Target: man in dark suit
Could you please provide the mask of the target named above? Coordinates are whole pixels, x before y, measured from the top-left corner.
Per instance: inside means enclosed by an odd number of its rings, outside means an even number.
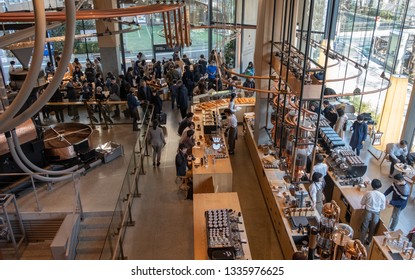
[[[144,117],[144,113],[145,114],[147,109],[147,105],[150,103],[152,96],[152,91],[151,89],[147,84],[145,80],[141,80],[141,84],[138,90],[138,100],[140,101],[142,110],[143,110],[143,114],[142,119],[146,119]]]
[[[178,89],[178,105],[180,109],[181,115],[183,119],[185,118],[187,114],[188,104],[188,99],[189,99],[188,95],[188,91],[186,87],[180,79],[177,83]]]

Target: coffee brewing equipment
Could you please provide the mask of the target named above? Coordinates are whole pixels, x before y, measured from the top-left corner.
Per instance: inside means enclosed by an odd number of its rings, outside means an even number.
[[[350,260],[366,260],[367,258],[367,253],[365,248],[361,242],[361,241],[357,239],[355,240],[350,240],[347,242],[344,255],[345,259]]]
[[[362,161],[360,157],[356,155],[354,151],[352,151],[350,147],[340,147],[330,150],[330,156],[326,161],[333,170],[335,176],[339,177],[340,180],[351,179],[362,177],[366,173],[367,169],[367,165]],[[343,185],[356,185],[363,182],[358,181],[354,182],[348,182]]]
[[[345,251],[345,247],[348,243],[348,242],[352,240],[354,232],[350,225],[339,223],[335,225],[335,229],[332,235],[333,247],[333,257],[331,257],[335,260],[339,260],[343,259],[343,255]]]
[[[207,252],[210,259],[240,259],[244,257],[244,252],[242,246],[243,241],[241,240],[240,231],[238,225],[241,224],[240,218],[241,212],[237,213],[231,209],[213,209],[205,211],[206,224],[207,236],[208,252]]]

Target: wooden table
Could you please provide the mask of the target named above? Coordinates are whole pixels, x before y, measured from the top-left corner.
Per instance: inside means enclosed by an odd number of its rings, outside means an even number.
[[[394,166],[395,170],[396,170],[401,173],[407,175],[405,174],[410,174],[414,172],[414,170],[411,165],[407,164],[400,163],[396,163]],[[403,167],[406,165],[406,168]]]
[[[194,260],[207,260],[209,259],[207,251],[207,237],[206,228],[205,211],[213,209],[232,209],[238,212],[241,212],[238,196],[236,192],[231,192],[227,193],[193,194],[193,211],[194,233]],[[239,229],[242,230],[241,235],[241,239],[248,242],[242,245],[245,255],[244,259],[248,260],[252,259],[244,223],[241,215],[240,220],[243,223],[239,225]]]

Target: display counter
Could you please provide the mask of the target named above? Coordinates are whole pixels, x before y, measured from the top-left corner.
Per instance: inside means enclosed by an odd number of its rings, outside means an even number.
[[[359,187],[351,185],[342,185],[338,179],[334,176],[332,172],[328,172],[328,176],[330,177],[334,184],[333,195],[332,199],[337,202],[337,203],[340,208],[340,222],[348,224],[353,228],[354,232],[354,238],[360,238],[360,229],[363,219],[364,209],[360,203],[366,191],[361,191]],[[393,207],[388,204],[385,210],[381,211],[380,216],[380,221],[379,225],[375,234],[380,234],[387,231],[387,226],[391,218]],[[367,176],[363,176],[363,181],[371,181]],[[367,190],[371,190],[370,186]]]
[[[297,218],[304,221],[312,226],[317,226],[320,218],[317,212],[308,207],[298,208],[292,213],[292,217],[287,216],[287,210],[289,207],[286,202],[286,194],[290,192],[287,189],[288,186],[284,179],[285,172],[277,168],[265,168],[263,162],[264,158],[268,158],[262,150],[258,149],[253,136],[252,128],[249,122],[244,122],[245,140],[247,144],[261,188],[274,228],[277,237],[285,259],[292,259],[293,253],[301,249],[302,243],[306,238],[306,234],[297,228],[293,221],[298,219]],[[303,191],[304,186],[300,186]]]
[[[217,128],[215,128],[213,117],[207,121],[205,115],[210,112],[210,114],[216,114],[215,110],[212,111],[196,109],[192,107],[194,114],[193,120],[195,124],[195,138],[196,144],[192,150],[192,154],[197,159],[192,162],[193,178],[193,193],[202,193],[211,192],[212,190],[207,182],[212,178],[214,183],[213,190],[215,192],[232,192],[232,178],[233,174],[228,152],[225,143],[225,139],[223,133]],[[209,128],[213,129],[217,132],[216,136],[221,139],[217,142],[218,148],[216,151],[212,147],[213,144],[209,134],[205,134],[206,126],[209,123]],[[219,116],[215,115],[217,119]]]
[[[248,112],[253,112],[255,107],[255,98],[236,98],[235,100],[235,104],[237,108],[235,115],[236,116],[239,123],[243,123],[244,114]],[[194,109],[207,110],[216,110],[219,114],[223,112],[224,109],[228,108],[229,104],[229,98],[227,99],[220,99],[203,102],[198,104],[194,105]]]
[[[227,193],[193,194],[193,211],[194,233],[194,260],[208,260],[208,249],[206,225],[205,211],[217,209],[231,209],[241,214],[241,209],[237,193],[233,192]],[[244,253],[243,261],[252,259],[242,214],[239,217],[240,224],[238,226],[242,242],[242,246]]]
[[[385,240],[386,236],[382,235],[383,236],[374,236],[373,241],[369,250],[368,259],[373,260],[414,260],[414,253],[412,248],[408,250],[403,250],[395,245],[391,242],[388,242],[388,239]],[[402,231],[398,230],[398,231],[392,233],[398,236],[400,233],[402,236]],[[391,241],[394,239],[397,242],[394,244],[398,244],[399,237],[395,237],[396,238],[391,238]],[[405,242],[400,243],[405,246]]]
[[[231,91],[229,90],[217,91],[212,90],[204,94],[194,95],[192,100],[194,104],[195,103],[199,103],[213,100],[214,99],[218,99],[231,94]]]

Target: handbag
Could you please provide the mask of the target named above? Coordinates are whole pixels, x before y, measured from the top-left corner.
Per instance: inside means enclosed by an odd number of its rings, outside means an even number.
[[[343,125],[342,130],[345,131],[347,130],[347,120]]]
[[[119,97],[117,94],[113,93],[111,95],[110,93],[109,100],[114,101],[121,101],[120,95]]]

